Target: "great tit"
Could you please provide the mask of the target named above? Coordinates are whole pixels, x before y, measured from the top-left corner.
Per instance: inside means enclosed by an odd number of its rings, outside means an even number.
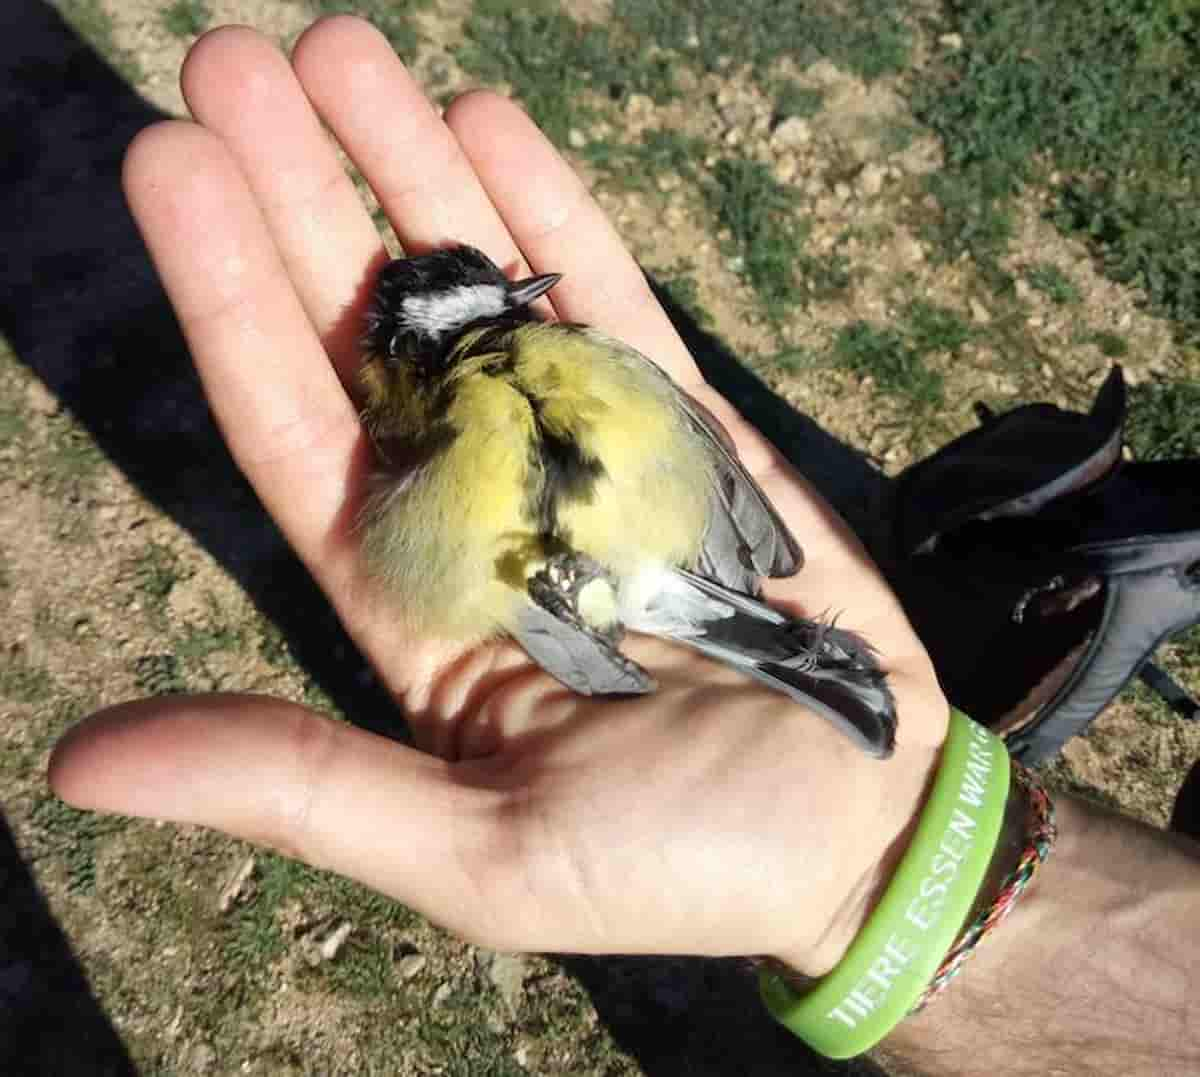
[[[801,548],[736,454],[728,435],[712,415],[640,352],[587,326],[539,320],[529,306],[561,279],[551,272],[512,282],[486,255],[467,245],[388,262],[377,278],[367,312],[360,372],[364,424],[377,450],[378,466],[360,521],[365,564],[414,633],[470,645],[508,633],[547,672],[578,694],[645,694],[656,687],[648,672],[618,650],[625,629],[679,641],[754,677],[829,719],[872,756],[891,755],[896,722],[893,698],[874,651],[860,636],[832,625],[783,615],[757,598],[760,578],[792,575],[802,566]]]

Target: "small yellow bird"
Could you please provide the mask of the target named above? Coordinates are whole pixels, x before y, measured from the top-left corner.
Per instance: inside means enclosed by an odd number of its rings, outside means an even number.
[[[760,577],[793,575],[803,562],[800,547],[737,457],[723,427],[652,362],[627,345],[582,325],[537,320],[528,306],[558,283],[558,273],[511,282],[484,253],[464,245],[388,263],[379,274],[366,320],[360,381],[364,399],[363,421],[376,447],[380,465],[361,520],[367,570],[393,597],[412,632],[470,645],[508,633],[552,676],[582,695],[652,692],[653,678],[618,649],[625,628],[682,642],[753,676],[830,719],[866,751],[881,758],[892,753],[896,721],[893,699],[872,649],[859,636],[831,625],[784,616],[756,598]]]

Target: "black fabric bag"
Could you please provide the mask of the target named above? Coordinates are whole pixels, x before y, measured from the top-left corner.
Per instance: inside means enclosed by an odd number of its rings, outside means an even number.
[[[906,470],[892,486],[886,571],[931,655],[952,704],[1005,736],[1014,755],[1029,763],[1054,755],[1069,738],[1082,731],[1133,677],[1164,640],[1200,621],[1200,460],[1128,462],[1121,455],[1126,400],[1120,367],[1109,375],[1088,414],[1074,413],[1046,404],[1027,405],[998,416],[979,408],[983,425]]]

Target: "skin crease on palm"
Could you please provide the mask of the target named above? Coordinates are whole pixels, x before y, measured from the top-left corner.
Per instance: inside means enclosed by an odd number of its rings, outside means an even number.
[[[917,814],[943,739],[948,711],[929,662],[890,591],[841,521],[723,400],[707,388],[624,247],[579,180],[516,106],[486,92],[463,96],[440,118],[382,37],[365,22],[337,16],[311,26],[288,59],[256,31],[232,26],[209,33],[191,49],[181,79],[194,122],[168,121],[143,131],[128,150],[123,177],[128,199],[182,325],[216,417],[240,466],[397,700],[397,724],[407,718],[420,752],[268,697],[220,696],[142,700],[96,714],[66,735],[50,761],[52,788],[77,806],[209,825],[361,880],[469,939],[507,950],[773,955],[814,976],[835,965],[883,886]],[[886,763],[865,757],[816,716],[693,654],[661,642],[629,639],[629,652],[659,679],[658,693],[631,701],[591,700],[569,694],[508,643],[456,655],[435,641],[402,638],[395,615],[362,576],[353,527],[372,457],[352,400],[358,326],[369,285],[387,255],[322,126],[323,122],[369,180],[409,253],[460,241],[477,245],[514,276],[553,271],[565,274],[544,314],[594,324],[640,348],[715,412],[806,551],[805,568],[766,590],[772,603],[811,616],[834,611],[880,651],[899,705],[898,750]]]

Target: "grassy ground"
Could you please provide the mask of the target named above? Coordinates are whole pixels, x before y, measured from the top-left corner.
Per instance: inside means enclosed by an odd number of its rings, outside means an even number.
[[[255,24],[287,45],[314,15],[352,9],[373,18],[440,101],[472,85],[514,92],[575,163],[666,292],[790,402],[891,475],[972,425],[973,399],[1002,410],[1031,399],[1083,409],[1116,358],[1133,384],[1129,442],[1141,459],[1200,454],[1200,195],[1193,179],[1200,140],[1195,78],[1200,18],[1190,0],[1082,0],[1069,8],[1023,0],[876,4],[618,0],[577,3],[444,0],[402,6],[387,0],[59,0],[55,9],[154,109],[181,114],[176,69],[194,35],[225,20]],[[389,719],[362,667],[222,456],[177,338],[126,220],[94,269],[64,260],[103,310],[79,303],[73,277],[44,321],[9,312],[0,359],[0,596],[14,633],[0,657],[0,791],[20,848],[141,1073],[690,1074],[825,1072],[765,1020],[739,970],[716,962],[513,959],[461,944],[401,907],[346,882],[200,831],[72,812],[45,791],[43,764],[55,737],[93,707],[133,695],[240,687]],[[1200,736],[1133,689],[1055,764],[1055,778],[1161,824],[1183,769],[1200,754]],[[157,380],[127,416],[103,413],[85,384],[54,372],[54,355],[88,359],[109,383],[154,360]],[[120,148],[64,120],[96,189],[112,193]],[[1164,656],[1174,675],[1200,692],[1200,638],[1193,632]],[[70,120],[79,102],[56,76],[37,105]],[[174,495],[180,473],[207,499]],[[120,293],[99,287],[101,277],[135,282]],[[130,116],[146,106],[120,98]]]

